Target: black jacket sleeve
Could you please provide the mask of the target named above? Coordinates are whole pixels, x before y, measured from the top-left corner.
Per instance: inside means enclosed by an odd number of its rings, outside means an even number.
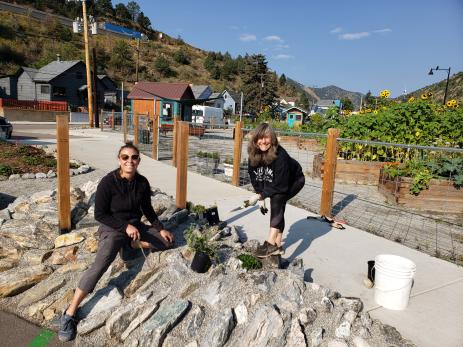
[[[163,225],[159,220],[152,206],[151,201],[151,191],[150,186],[148,181],[146,179],[144,186],[145,186],[142,195],[141,208],[143,213],[154,228],[158,231],[165,229]]]
[[[264,189],[260,193],[263,199],[271,197],[275,194],[283,194],[288,192],[289,188],[289,178],[290,174],[289,169],[289,156],[283,148],[279,148],[278,155],[274,162],[272,166],[273,172],[273,178],[272,182],[265,182]]]
[[[255,192],[259,194],[261,194],[263,187],[263,186],[262,182],[258,182],[256,179],[256,175],[254,171],[258,168],[254,167],[253,168],[250,164],[250,161],[248,159],[248,172],[250,179],[252,185]]]
[[[121,219],[116,217],[112,214],[110,209],[112,196],[111,191],[111,186],[109,180],[110,178],[107,176],[102,179],[97,188],[95,199],[95,210],[94,215],[96,220],[101,223],[108,226],[121,232],[125,232],[128,224],[127,222]]]

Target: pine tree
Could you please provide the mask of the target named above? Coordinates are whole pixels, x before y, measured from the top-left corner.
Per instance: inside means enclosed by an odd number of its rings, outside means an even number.
[[[138,3],[134,1],[130,1],[127,3],[127,7],[126,7],[131,16],[131,20],[134,22],[136,22],[140,13],[140,7]]]
[[[308,111],[310,108],[310,102],[308,97],[306,93],[305,92],[301,92],[301,93],[298,100],[297,101],[297,105],[302,108]]]
[[[242,75],[243,85],[242,87],[244,95],[244,110],[251,113],[256,114],[260,113],[264,106],[273,106],[276,96],[276,92],[277,82],[274,74],[268,70],[265,56],[260,54],[255,54],[257,55],[247,56],[244,71]]]
[[[281,87],[285,86],[285,85],[287,81],[285,74],[282,74],[279,79],[279,84]]]
[[[151,23],[150,19],[146,16],[145,16],[143,12],[140,12],[139,16],[138,14],[137,22],[142,28],[146,29],[150,29],[151,27]]]

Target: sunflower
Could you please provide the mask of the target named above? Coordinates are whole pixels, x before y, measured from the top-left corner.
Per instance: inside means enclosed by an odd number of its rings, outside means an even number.
[[[447,101],[446,106],[450,108],[454,108],[458,107],[458,102],[454,99],[450,99],[452,100]]]
[[[427,100],[428,98],[428,97],[427,93],[423,93],[422,95],[421,93],[421,99],[423,100]]]
[[[381,98],[386,99],[390,96],[390,91],[388,90],[382,90],[379,95],[380,95]]]
[[[409,98],[408,101],[409,102],[414,102],[415,100],[415,96],[414,98],[413,96]]]
[[[374,114],[378,114],[378,110],[374,110],[373,112]]]
[[[369,108],[367,108],[366,110],[365,108],[365,113],[370,113],[373,111]]]

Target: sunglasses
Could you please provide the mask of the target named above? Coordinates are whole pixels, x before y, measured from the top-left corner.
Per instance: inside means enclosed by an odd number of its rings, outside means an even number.
[[[123,161],[127,161],[130,158],[135,161],[139,160],[140,156],[137,154],[132,155],[130,156],[126,154],[121,154],[120,157]]]

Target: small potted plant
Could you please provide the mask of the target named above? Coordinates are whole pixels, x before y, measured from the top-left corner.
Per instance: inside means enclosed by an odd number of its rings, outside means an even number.
[[[224,161],[224,174],[228,177],[232,177],[233,173],[233,158],[231,157],[226,157]]]
[[[196,214],[198,214],[197,215],[199,219],[203,219],[204,218],[204,214],[206,211],[206,210],[205,206],[199,204],[197,205],[193,205],[190,211]]]
[[[206,273],[212,264],[212,259],[215,258],[217,251],[217,246],[211,239],[212,236],[209,228],[203,231],[199,230],[192,224],[184,233],[187,244],[189,248],[195,252],[191,265],[191,269],[196,272],[201,273]]]
[[[198,159],[197,164],[200,173],[207,174],[214,173],[217,171],[219,163],[220,163],[220,157],[219,152],[216,152],[198,151],[196,155]]]

